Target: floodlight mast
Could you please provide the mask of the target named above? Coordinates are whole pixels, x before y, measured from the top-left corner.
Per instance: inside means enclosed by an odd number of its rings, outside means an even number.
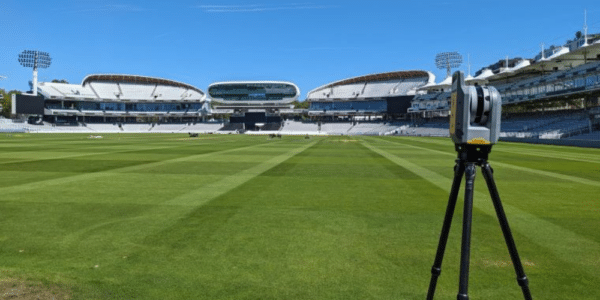
[[[38,72],[38,68],[47,68],[51,65],[51,60],[50,56],[47,52],[43,52],[35,50],[24,50],[19,56],[18,60],[22,66],[29,68],[33,68],[33,87],[32,94],[37,97]]]
[[[459,68],[463,61],[462,55],[457,52],[443,52],[437,54],[435,60],[436,66],[440,69],[447,69],[447,78],[451,76],[451,72],[452,68]]]
[[[583,47],[588,46],[587,38],[588,34],[587,17],[587,9],[585,9],[584,12],[584,28],[583,26],[584,32],[584,42]]]

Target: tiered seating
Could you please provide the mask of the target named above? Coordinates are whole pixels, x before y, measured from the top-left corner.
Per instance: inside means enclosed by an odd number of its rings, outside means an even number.
[[[442,128],[417,127],[410,127],[400,133],[401,135],[422,136],[438,136],[445,137],[449,136],[449,132],[448,129]]]
[[[401,83],[401,84],[394,88],[394,92],[392,93],[399,95],[406,95],[408,92],[413,90],[426,84],[426,81],[425,81],[421,79],[408,79]]]
[[[361,93],[365,84],[366,83],[358,83],[354,84],[338,86],[333,87],[331,94],[328,98],[342,99],[349,99],[358,97]],[[328,89],[323,92],[329,92],[329,89]],[[318,97],[321,98],[326,98],[328,97]]]
[[[564,93],[572,92],[573,88],[597,89],[600,84],[600,62],[593,62],[585,64],[567,70],[557,71],[542,77],[533,77],[520,81],[509,84],[504,84],[497,86],[498,90],[503,94],[503,102],[516,102],[526,100],[532,100],[545,97],[559,93],[564,90]]]
[[[387,109],[387,102],[384,100],[377,100],[373,101],[345,101],[323,102],[311,102],[310,109],[312,111],[324,110],[329,111],[346,111],[350,112],[355,111],[381,112],[385,112]]]
[[[121,127],[124,132],[149,132],[152,128],[151,124],[122,124],[122,126]]]
[[[346,134],[352,127],[352,123],[339,123],[335,122],[337,123],[322,123],[321,130],[323,132],[325,132],[329,134]]]
[[[145,100],[150,99],[151,95],[154,90],[156,86],[155,85],[139,84],[133,84],[119,83],[120,89],[123,94],[119,96],[121,99],[138,100]]]
[[[76,86],[68,84],[56,83],[42,83],[41,86],[46,87],[42,90],[44,95],[49,98],[90,98],[97,99],[96,95],[94,94],[92,90],[86,87]]]
[[[315,123],[307,123],[296,121],[286,121],[284,124],[282,131],[297,132],[317,132],[318,130],[318,125]]]
[[[501,131],[504,132],[521,132],[526,131],[531,128],[539,125],[536,120],[506,120],[501,123]]]
[[[421,127],[426,128],[436,128],[445,129],[449,129],[449,123],[446,119],[446,121],[437,121],[425,123],[421,125]]]
[[[115,124],[103,124],[89,123],[85,126],[93,132],[102,132],[106,133],[117,132],[121,132],[121,129]]]
[[[367,83],[364,88],[364,92],[360,93],[360,97],[380,97],[395,94],[392,90],[400,84],[396,81],[384,81],[378,82]]]
[[[243,124],[239,123],[230,123],[223,126],[223,127],[218,130],[220,131],[236,131],[243,130]]]
[[[600,66],[600,62],[591,62],[593,63],[583,64],[578,66],[574,68],[568,70],[564,72],[566,76],[573,76],[576,74],[580,75],[582,74],[591,73],[595,71],[599,71],[596,69]],[[588,69],[593,69],[591,70]]]
[[[29,131],[25,123],[15,123],[11,120],[5,119],[0,117],[0,132],[6,133],[21,132],[25,132]]]
[[[370,82],[366,84],[364,91],[359,97],[383,97],[393,95],[406,95],[410,91],[425,84],[423,80],[414,79],[410,79],[405,81],[399,82],[395,80],[376,82]]]
[[[196,123],[196,124],[189,126],[185,128],[186,131],[195,132],[205,133],[218,131],[219,129],[223,127],[223,123]]]
[[[151,128],[151,132],[169,133],[186,132],[187,132],[187,129],[188,125],[186,124],[156,124],[155,126]]]
[[[381,131],[382,132],[386,132],[389,131],[386,125],[382,123],[358,123],[358,124],[352,127],[347,133],[351,135],[353,134],[360,135],[379,135]]]
[[[151,96],[155,99],[160,100],[183,100],[189,98],[194,99],[198,99],[202,96],[200,94],[194,91],[183,89],[185,88],[174,87],[158,86],[154,92],[155,93]]]
[[[585,134],[577,135],[567,138],[570,140],[592,140],[599,141],[600,143],[600,131],[595,131],[593,132]]]
[[[281,124],[279,123],[268,123],[259,129],[262,131],[277,131],[281,128]]]
[[[55,127],[50,130],[55,132],[58,131],[62,132],[79,133],[90,133],[94,132],[94,131],[87,127],[83,126],[64,126],[60,127]],[[46,127],[41,130],[47,130],[45,129],[49,127]]]
[[[564,133],[574,129],[580,128],[588,125],[589,120],[578,118],[565,118],[536,129],[539,132],[553,132]]]
[[[120,95],[120,92],[116,84],[112,83],[96,82],[90,82],[89,84],[92,89],[96,92],[101,99],[110,99],[114,100],[118,99],[116,95]]]
[[[451,92],[437,92],[439,93],[421,94],[416,96],[411,102],[411,111],[422,110],[430,110],[449,109],[448,101],[450,98]]]

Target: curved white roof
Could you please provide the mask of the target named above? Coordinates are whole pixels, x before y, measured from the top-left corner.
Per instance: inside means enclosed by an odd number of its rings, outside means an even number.
[[[494,74],[491,69],[487,69],[486,67],[479,75],[474,78],[477,80],[484,80],[488,78],[489,77],[494,76]]]
[[[514,71],[524,68],[532,64],[531,63],[529,60],[525,59],[517,63],[512,69]]]
[[[438,88],[437,87],[437,85],[435,81],[436,77],[434,74],[428,71],[427,72],[429,75],[429,79],[427,83],[423,86],[417,89],[420,91],[424,91],[434,89]]]
[[[47,82],[41,82],[38,86],[38,92],[47,98],[54,99],[67,99],[93,101],[131,101],[135,102],[139,101],[156,102],[166,101],[169,102],[201,102],[206,101],[206,96],[204,92],[199,89],[187,84],[166,79],[132,75],[103,74],[87,75],[81,85]]]
[[[555,59],[565,54],[569,53],[569,49],[570,48],[562,46],[564,47],[560,47],[559,50],[555,51],[551,56],[546,59],[550,60]]]
[[[533,61],[526,59],[522,60],[514,67],[510,69],[510,72],[500,72],[496,74],[491,73],[491,71],[485,70],[475,79],[479,79],[491,82],[498,80],[506,80],[512,77],[518,78],[532,76],[527,74],[534,74],[551,70],[567,70],[576,67],[585,63],[587,58],[588,62],[592,58],[597,57],[600,53],[600,43],[595,43],[584,47],[580,47],[570,52],[567,46],[553,48],[553,54],[546,58]]]
[[[550,61],[555,59],[565,54],[569,53],[569,48],[565,46],[559,46],[561,47],[557,47],[552,50],[553,52],[550,56],[543,58],[538,59],[537,62]]]
[[[435,83],[436,76],[431,72],[427,71],[429,78],[427,84],[433,83],[434,85]]]
[[[91,82],[105,82],[122,83],[145,84],[153,84],[186,88],[187,89],[193,90],[203,95],[205,95],[203,91],[195,87],[188,84],[172,80],[161,78],[136,75],[118,74],[93,74],[86,76],[82,82],[82,87]]]
[[[451,86],[452,86],[452,76],[447,76],[449,77],[446,77],[443,81],[438,84],[438,86],[444,87]]]
[[[321,86],[310,91],[307,96],[307,100],[311,101],[326,100],[352,100],[370,98],[380,98],[410,95],[414,95],[417,89],[436,79],[431,72],[416,70],[418,71],[401,71],[372,74],[350,78],[338,81]]]

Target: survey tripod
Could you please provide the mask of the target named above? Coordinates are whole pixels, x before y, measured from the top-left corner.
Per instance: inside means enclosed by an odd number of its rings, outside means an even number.
[[[521,288],[525,299],[528,300],[532,299],[528,285],[528,280],[525,274],[498,192],[493,176],[493,170],[487,161],[492,145],[454,144],[458,155],[454,169],[454,177],[436,255],[434,263],[431,271],[432,275],[426,300],[433,300],[438,277],[441,273],[441,267],[459,191],[463,175],[466,176],[461,250],[458,300],[468,300],[469,261],[470,257],[470,250],[472,219],[474,184],[476,172],[476,166],[480,167],[488,187],[490,194],[505,240],[517,277],[517,281]]]

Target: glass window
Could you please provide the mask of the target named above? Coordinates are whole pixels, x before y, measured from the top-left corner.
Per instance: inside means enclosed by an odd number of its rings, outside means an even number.
[[[586,85],[588,86],[592,86],[595,85],[596,81],[596,76],[588,76],[587,79]]]
[[[250,84],[225,84],[213,86],[209,89],[209,93],[212,97],[232,101],[254,101],[277,100],[281,100],[285,98],[291,98],[296,96],[296,90],[294,86],[287,84],[252,83]]]

